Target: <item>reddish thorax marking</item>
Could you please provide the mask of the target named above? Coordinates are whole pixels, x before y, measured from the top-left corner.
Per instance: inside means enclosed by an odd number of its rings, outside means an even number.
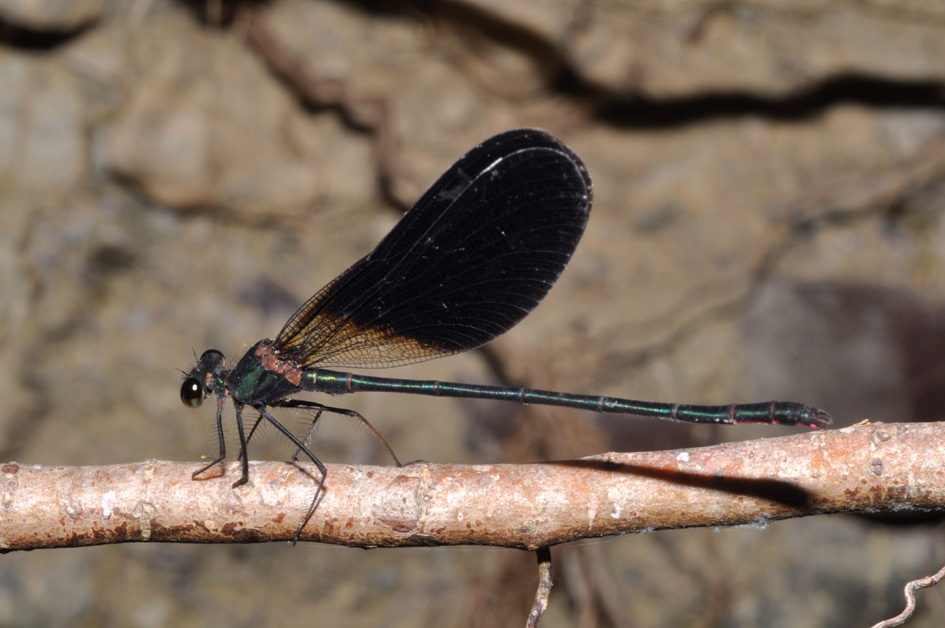
[[[298,387],[301,383],[302,371],[295,362],[282,360],[278,356],[278,352],[268,343],[264,341],[258,344],[256,349],[255,354],[260,360],[261,365],[266,369],[279,374],[286,378],[289,382]]]

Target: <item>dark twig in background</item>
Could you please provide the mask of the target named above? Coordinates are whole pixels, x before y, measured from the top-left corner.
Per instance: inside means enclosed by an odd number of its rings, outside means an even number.
[[[374,141],[375,162],[380,189],[387,199],[406,211],[410,204],[396,197],[392,189],[397,170],[394,158],[394,142],[391,126],[388,102],[382,97],[360,94],[353,94],[346,81],[337,77],[316,77],[307,71],[301,59],[297,58],[270,30],[263,18],[257,10],[244,5],[239,12],[241,29],[250,48],[256,52],[285,87],[296,96],[304,107],[314,110],[323,109],[336,110],[344,121],[352,128],[370,133]]]

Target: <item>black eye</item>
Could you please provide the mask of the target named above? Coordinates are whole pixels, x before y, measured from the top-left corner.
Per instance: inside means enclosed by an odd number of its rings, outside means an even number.
[[[199,380],[193,377],[187,377],[184,381],[181,387],[180,396],[184,405],[196,408],[200,406],[205,397],[204,389]]]
[[[198,365],[203,371],[211,373],[219,369],[225,368],[225,360],[224,356],[220,351],[213,349],[208,349],[200,357]]]

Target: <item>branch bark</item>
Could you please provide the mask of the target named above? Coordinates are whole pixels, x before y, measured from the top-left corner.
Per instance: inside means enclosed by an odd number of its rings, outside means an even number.
[[[364,547],[478,544],[533,550],[577,539],[668,528],[754,524],[785,518],[837,512],[945,508],[945,423],[877,424],[684,450],[637,453],[611,453],[575,460],[528,464],[460,465],[418,463],[401,467],[329,465],[324,495],[300,540]],[[303,466],[273,462],[252,462],[249,484],[232,490],[239,469],[228,465],[225,476],[193,481],[194,463],[150,461],[141,463],[90,467],[57,467],[7,463],[0,466],[0,551],[140,541],[219,543],[289,541],[310,504],[316,483]]]

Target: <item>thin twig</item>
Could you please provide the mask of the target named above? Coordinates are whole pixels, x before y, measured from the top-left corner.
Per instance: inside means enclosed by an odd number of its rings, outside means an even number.
[[[941,460],[945,459],[945,423],[871,424],[792,436],[681,450],[631,454],[612,453],[576,460],[530,464],[470,465],[413,464],[402,467],[329,465],[324,497],[300,539],[359,547],[379,547],[476,544],[533,550],[578,539],[667,528],[753,524],[791,517],[834,512],[945,508],[945,482],[941,476]],[[0,466],[0,550],[91,545],[132,541],[198,542],[203,543],[289,541],[309,505],[316,484],[303,466],[286,463],[253,463],[248,484],[231,489],[238,467],[220,467],[227,477],[192,481],[195,463],[151,461],[142,463],[93,467],[47,467],[8,463]]]
[[[914,613],[916,606],[915,590],[921,588],[925,588],[937,585],[945,575],[945,566],[934,575],[914,580],[906,584],[904,588],[904,593],[907,603],[905,609],[898,615],[894,617],[880,622],[870,628],[890,628],[904,624]]]
[[[547,607],[548,602],[553,583],[551,555],[550,548],[546,547],[541,547],[536,550],[538,565],[539,580],[534,602],[526,623],[526,628],[537,628],[541,617]]]

